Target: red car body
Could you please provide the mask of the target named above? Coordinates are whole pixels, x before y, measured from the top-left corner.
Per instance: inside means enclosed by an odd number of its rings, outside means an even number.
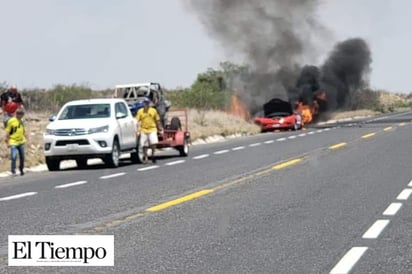
[[[264,111],[259,115],[254,118],[254,122],[261,127],[261,132],[272,131],[279,129],[290,129],[297,130],[302,128],[302,119],[300,115],[294,112],[290,103],[283,101],[279,99],[273,99],[264,105]]]

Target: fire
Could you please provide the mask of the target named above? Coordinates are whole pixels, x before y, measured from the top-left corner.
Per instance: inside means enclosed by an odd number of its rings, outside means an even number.
[[[322,106],[324,109],[326,102],[327,104],[327,96],[325,92],[321,91],[320,91],[315,94],[314,99],[311,105],[304,104],[304,103],[300,101],[296,103],[296,110],[302,117],[302,125],[312,122],[315,116],[319,115],[322,109]]]
[[[302,120],[302,125],[304,125],[311,122],[313,120],[313,116],[314,110],[311,106],[303,104],[302,102],[298,102],[296,107],[296,111],[300,114],[301,114]]]
[[[244,103],[237,94],[236,90],[232,92],[231,98],[231,102],[229,108],[228,113],[237,117],[241,118],[245,120],[249,120],[250,118],[250,114],[245,104]]]

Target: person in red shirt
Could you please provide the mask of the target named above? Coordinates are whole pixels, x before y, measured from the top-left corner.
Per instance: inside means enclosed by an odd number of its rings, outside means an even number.
[[[9,89],[0,96],[1,103],[1,107],[3,111],[3,119],[4,127],[6,127],[7,123],[7,122],[14,114],[17,110],[18,109],[24,109],[24,103],[21,95],[18,91],[16,85],[11,85]]]

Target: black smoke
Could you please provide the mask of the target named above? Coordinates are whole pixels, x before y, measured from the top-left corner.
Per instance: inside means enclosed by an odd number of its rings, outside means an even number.
[[[367,43],[361,39],[351,39],[337,44],[323,65],[319,66],[307,65],[315,62],[322,53],[322,46],[326,40],[330,39],[328,30],[320,24],[316,12],[321,0],[186,0],[188,4],[195,13],[210,35],[219,42],[229,56],[241,56],[249,68],[248,72],[230,80],[232,87],[236,90],[249,107],[252,113],[258,111],[264,103],[275,97],[293,102],[303,100],[310,104],[315,93],[321,90],[327,93],[329,109],[344,108],[349,106],[354,94],[367,84],[366,77],[371,61],[370,53]]]

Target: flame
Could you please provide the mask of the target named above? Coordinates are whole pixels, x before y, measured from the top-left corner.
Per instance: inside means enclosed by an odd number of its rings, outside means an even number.
[[[243,119],[245,120],[249,120],[250,118],[250,114],[246,106],[243,101],[242,101],[238,95],[236,90],[234,90],[231,96],[231,101],[228,112],[230,114]]]
[[[296,107],[296,112],[302,115],[302,125],[309,123],[313,121],[314,116],[317,116],[321,110],[321,106],[320,103],[324,105],[327,101],[327,97],[326,92],[322,91],[318,91],[314,96],[314,101],[313,99],[312,105],[307,105],[300,101],[297,102]]]
[[[313,109],[308,105],[303,104],[302,102],[298,102],[296,107],[296,111],[302,116],[302,125],[304,125],[311,122],[313,119]]]

